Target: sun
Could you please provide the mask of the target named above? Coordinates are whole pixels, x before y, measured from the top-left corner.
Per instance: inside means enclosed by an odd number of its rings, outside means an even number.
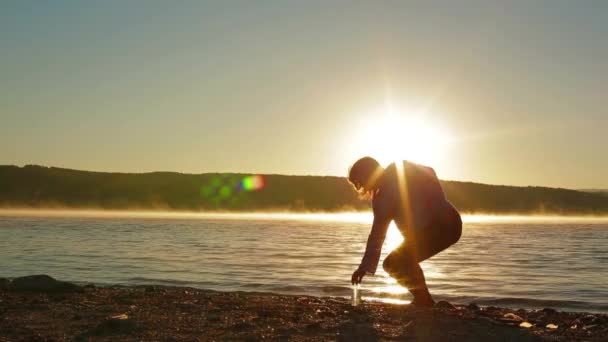
[[[386,110],[383,112],[377,113],[362,123],[357,132],[357,143],[353,144],[358,156],[367,155],[373,157],[385,166],[395,161],[406,160],[426,165],[435,165],[441,162],[447,143],[447,135],[437,124],[432,122],[428,115],[422,115],[413,111],[409,112],[405,111]]]

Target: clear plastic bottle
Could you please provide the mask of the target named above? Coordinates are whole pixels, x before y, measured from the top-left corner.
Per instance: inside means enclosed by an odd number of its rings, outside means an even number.
[[[357,306],[360,304],[361,300],[361,291],[360,284],[356,284],[351,286],[353,291],[351,301],[351,305],[353,306]]]

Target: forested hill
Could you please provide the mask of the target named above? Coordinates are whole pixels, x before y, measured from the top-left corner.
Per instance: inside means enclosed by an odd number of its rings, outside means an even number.
[[[275,210],[316,211],[369,210],[369,203],[359,200],[345,178],[337,177],[268,175],[259,176],[233,173],[185,174],[171,172],[135,173],[116,173],[94,172],[31,165],[26,167],[0,166],[0,207],[130,209],[197,210],[271,211]],[[467,213],[523,214],[527,213],[554,214],[608,214],[608,196],[589,192],[541,187],[523,187],[501,186],[451,181],[441,181],[450,201],[460,210]]]

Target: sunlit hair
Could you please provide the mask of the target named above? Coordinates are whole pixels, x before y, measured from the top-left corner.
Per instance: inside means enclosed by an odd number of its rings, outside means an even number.
[[[373,157],[366,156],[356,161],[349,169],[348,176],[348,180],[359,194],[359,198],[368,200],[373,198],[377,191],[375,184],[383,170],[379,163]]]

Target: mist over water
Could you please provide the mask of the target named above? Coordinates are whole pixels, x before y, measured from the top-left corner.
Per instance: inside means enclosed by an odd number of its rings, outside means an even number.
[[[281,214],[223,215],[76,215],[20,215],[4,213],[0,218],[0,278],[45,273],[62,280],[113,285],[153,284],[187,286],[225,291],[262,291],[323,296],[350,296],[350,275],[360,262],[372,219],[369,214],[299,215]],[[465,218],[463,236],[457,244],[422,264],[431,291],[437,298],[459,303],[476,302],[480,304],[514,307],[553,307],[566,310],[608,312],[608,219],[499,217],[472,216]],[[387,276],[380,266],[375,277],[366,277],[362,286],[363,299],[408,303],[411,295]],[[399,232],[391,226],[383,250],[383,257],[402,240]]]

